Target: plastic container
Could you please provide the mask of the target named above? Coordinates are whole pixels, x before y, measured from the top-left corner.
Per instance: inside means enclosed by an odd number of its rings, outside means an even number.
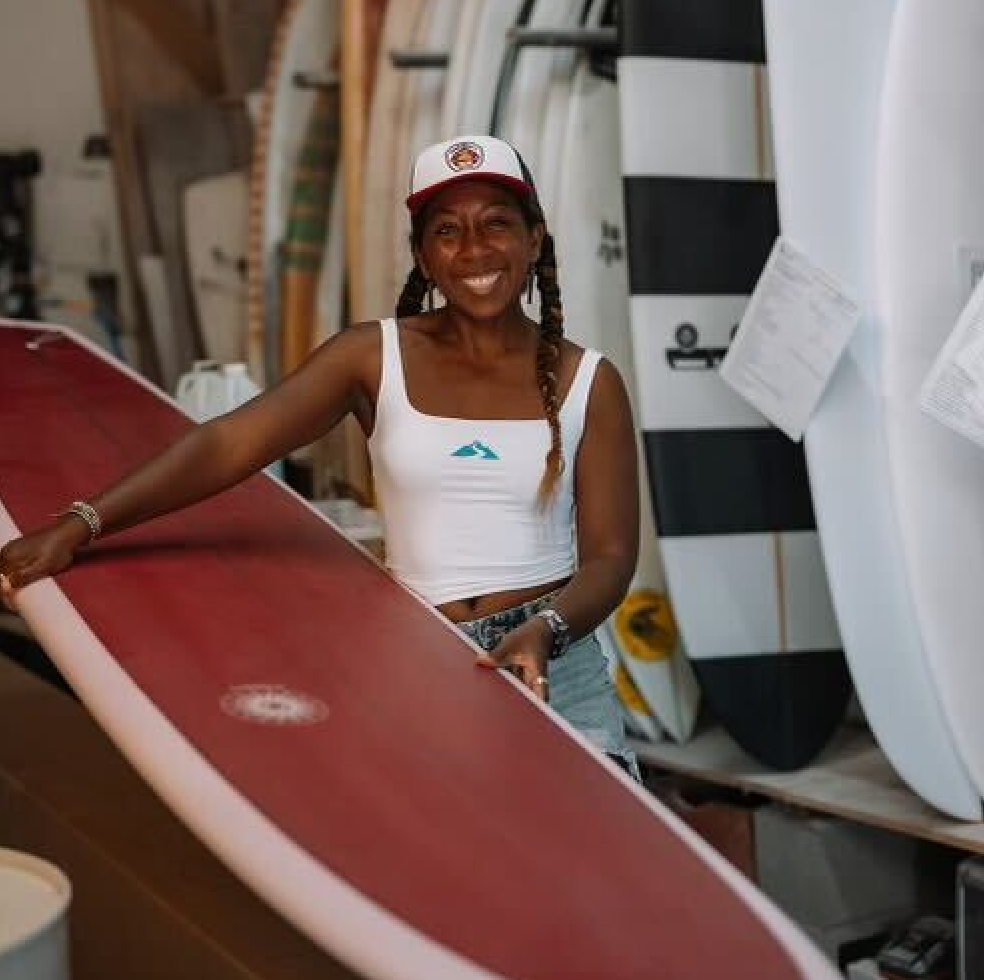
[[[248,375],[246,364],[237,362],[225,364],[212,360],[200,360],[194,362],[192,369],[180,377],[177,385],[176,396],[178,403],[195,421],[200,423],[227,413],[247,402],[260,393],[260,389]],[[277,462],[266,468],[270,475],[283,479],[283,463]]]
[[[68,910],[71,898],[71,886],[65,875],[51,864],[19,852],[0,848],[0,980],[68,980],[70,975],[68,940]]]

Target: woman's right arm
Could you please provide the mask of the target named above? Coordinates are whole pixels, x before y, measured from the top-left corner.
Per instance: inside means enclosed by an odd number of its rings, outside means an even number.
[[[379,326],[374,323],[350,327],[320,347],[294,372],[271,389],[228,414],[198,426],[89,501],[100,516],[104,533],[121,530],[201,501],[235,485],[280,457],[321,437],[374,393],[379,374]],[[89,527],[77,515],[64,515],[54,523],[8,543],[0,552],[0,573],[7,577],[7,593],[67,567],[78,549],[89,541]]]

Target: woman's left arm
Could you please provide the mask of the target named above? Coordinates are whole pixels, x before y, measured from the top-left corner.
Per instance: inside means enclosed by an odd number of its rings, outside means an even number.
[[[639,531],[638,469],[636,437],[630,402],[623,382],[615,366],[603,358],[598,366],[590,394],[584,429],[575,462],[575,496],[577,515],[578,568],[550,605],[568,622],[570,641],[581,639],[606,620],[624,598],[636,569]],[[478,662],[486,666],[511,665],[538,697],[546,698],[546,664],[554,640],[549,625],[540,617],[533,617],[506,636],[491,654],[481,655]]]
[[[639,538],[638,456],[635,429],[629,397],[619,372],[608,360],[602,359],[598,366],[590,394],[583,433],[575,464],[575,495],[577,514],[578,567],[574,575],[552,604],[569,624],[572,641],[587,635],[606,619],[619,605],[627,592],[636,568]]]

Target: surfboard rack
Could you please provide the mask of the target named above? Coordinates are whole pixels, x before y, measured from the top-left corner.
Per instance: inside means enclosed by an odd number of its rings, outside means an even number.
[[[450,54],[445,51],[414,51],[393,50],[389,53],[392,65],[399,70],[447,69],[450,61]]]
[[[594,69],[605,77],[615,82],[617,74],[615,59],[619,51],[618,34],[617,28],[542,29],[523,27],[513,27],[506,32],[507,45],[493,107],[490,133],[501,134],[504,110],[520,50],[526,47],[549,48],[572,48],[585,51],[591,56]]]
[[[575,48],[597,53],[614,54],[618,52],[618,43],[617,28],[586,28],[557,30],[514,27],[506,33],[510,45],[516,48],[529,47]]]
[[[295,72],[292,78],[292,83],[295,88],[307,90],[322,90],[326,91],[336,89],[341,85],[341,78],[337,73],[321,74],[316,74],[305,72]]]

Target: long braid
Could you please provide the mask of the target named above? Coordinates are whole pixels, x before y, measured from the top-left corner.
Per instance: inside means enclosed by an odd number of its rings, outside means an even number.
[[[396,315],[400,318],[410,317],[421,313],[423,308],[423,300],[428,287],[428,282],[416,263],[412,269],[404,286],[396,306]]]
[[[544,235],[539,259],[535,268],[540,297],[541,320],[536,359],[537,385],[542,398],[551,436],[551,445],[545,460],[545,468],[538,491],[538,505],[544,510],[555,497],[564,468],[558,394],[558,372],[563,334],[563,314],[553,237],[548,233]]]

